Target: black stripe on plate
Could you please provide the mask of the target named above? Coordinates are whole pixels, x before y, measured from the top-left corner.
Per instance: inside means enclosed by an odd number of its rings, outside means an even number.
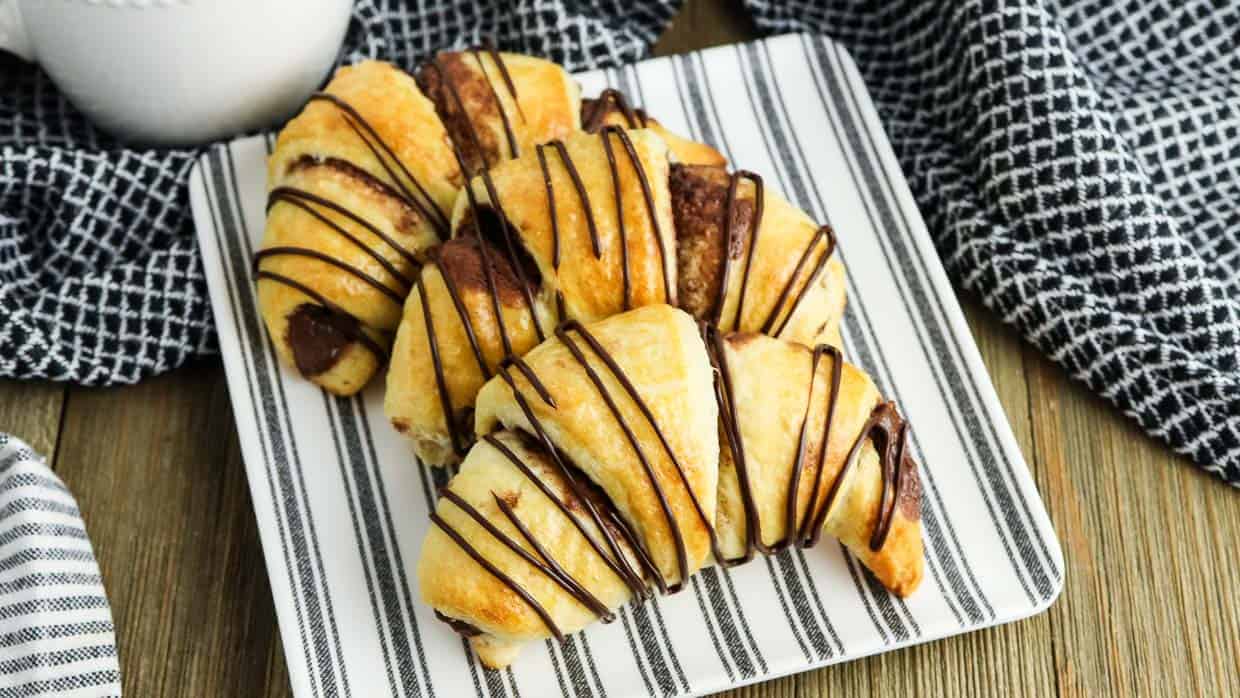
[[[630,652],[639,670],[639,673],[645,686],[647,695],[651,696],[655,695],[654,687],[648,670],[635,640],[633,630],[631,624],[627,606],[622,606],[617,613],[622,624],[629,646]]]
[[[923,517],[924,529],[931,542],[930,568],[950,609],[963,626],[963,620],[945,591],[938,568],[942,568],[956,597],[975,623],[983,619],[974,598],[962,581],[955,557],[943,537],[939,524],[940,516],[951,526],[940,497],[935,500],[938,509],[927,507]],[[829,223],[830,219],[816,178],[811,175],[803,175],[799,169],[788,174],[799,204],[809,210],[814,210],[820,219]],[[899,400],[899,391],[892,383],[881,347],[876,341],[871,343],[877,348],[881,361],[876,363],[873,359],[867,343],[860,341],[862,364],[879,382],[884,392]],[[868,312],[863,305],[853,304],[845,319],[846,333],[860,340],[864,340],[864,335],[857,327],[855,317],[857,313],[873,335]],[[808,169],[808,159],[795,132],[791,132],[791,143],[804,166]],[[786,104],[776,82],[777,94],[785,119],[789,119]],[[933,493],[938,491],[932,471],[924,468]],[[972,572],[963,551],[957,543],[961,561],[971,578]],[[989,609],[989,603],[974,579],[977,594]],[[848,273],[850,296],[859,297]],[[824,100],[822,104],[824,113],[830,120],[831,112]],[[810,199],[805,180],[814,193],[814,198]],[[915,433],[912,443],[920,456]],[[841,246],[838,252],[844,261],[845,253]],[[763,50],[770,51],[764,43]],[[794,158],[788,162],[799,162]],[[807,57],[807,65],[812,69]]]
[[[714,622],[704,603],[699,584],[699,573],[690,577],[690,582],[694,588],[695,596],[699,606],[699,610],[706,623],[707,630],[713,646],[716,652],[721,658],[725,656]],[[736,675],[731,663],[724,661],[721,663],[730,683],[736,681]]]
[[[237,298],[248,285],[248,277],[238,283],[231,273],[236,269],[246,268],[242,255],[236,252],[236,232],[234,228],[225,229],[221,222],[225,195],[215,192],[224,190],[219,172],[218,149],[212,149],[201,162],[200,174],[212,221],[214,235],[225,279],[238,339],[243,343],[241,352],[255,425],[266,425],[266,439],[262,428],[257,430],[274,511],[276,516],[289,588],[292,594],[305,665],[312,693],[316,697],[322,693],[321,683],[332,679],[327,673],[316,673],[306,626],[309,613],[303,592],[313,589],[313,582],[305,581],[311,572],[294,562],[294,554],[290,546],[298,545],[304,548],[304,533],[300,528],[301,519],[296,499],[283,488],[292,481],[287,475],[287,457],[283,442],[276,438],[279,426],[275,416],[274,399],[269,384],[261,383],[264,388],[261,399],[254,393],[260,382],[250,371],[258,372],[255,364],[266,358],[259,340],[261,331],[256,326],[252,295],[248,307],[243,308],[241,300]],[[269,411],[260,410],[260,405],[272,407]]]
[[[721,632],[726,640],[730,652],[743,676],[756,676],[755,663],[762,674],[769,672],[766,662],[748,625],[747,619],[732,584],[729,570],[713,566],[701,570],[698,576],[701,577]],[[724,584],[731,590],[730,598],[725,592]],[[748,644],[742,643],[742,633],[744,639]],[[737,617],[733,620],[733,611]]]
[[[380,468],[373,435],[365,406],[365,401],[359,397],[355,403],[358,411],[359,423],[366,445],[379,502],[388,539],[391,543],[393,564],[399,580],[397,588],[401,593],[409,629],[413,637],[415,649],[425,682],[428,698],[434,698],[435,694],[416,616],[405,562],[397,540],[396,531],[384,481]]]
[[[815,47],[819,69],[823,75],[830,98],[822,91],[823,85],[816,82],[825,111],[828,113],[832,128],[840,145],[853,154],[853,158],[845,158],[849,173],[861,197],[861,201],[881,244],[889,238],[864,194],[867,190],[872,193],[879,190],[871,169],[859,176],[857,170],[866,168],[869,164],[861,155],[861,148],[855,126],[844,117],[847,107],[840,83],[841,79],[826,52],[827,46],[820,44]],[[973,453],[981,457],[969,457],[970,468],[1012,568],[1031,603],[1035,600],[1026,578],[1032,573],[1027,566],[1013,554],[1003,523],[996,512],[986,485],[987,480],[996,487],[994,472],[994,455],[979,434],[964,427],[959,422],[960,406],[955,399],[955,393],[945,388],[938,372],[932,370],[932,375],[946,404],[954,407],[949,412],[959,441],[973,446]],[[934,355],[926,345],[924,335],[918,331],[919,345],[929,364],[936,369],[941,365],[931,359]],[[901,286],[897,284],[905,308],[910,317],[916,317]],[[888,266],[892,265],[889,242],[882,247]],[[1012,512],[1003,511],[1003,520],[1011,523]],[[937,484],[932,483],[933,490],[937,493]],[[832,109],[827,105],[836,105],[840,109]],[[962,559],[967,558],[961,550]],[[967,438],[966,433],[971,434],[972,438]],[[890,269],[894,276],[896,270]]]
[[[260,344],[264,338],[269,362],[260,365],[271,370],[268,380],[274,385],[280,402],[277,414],[282,416],[291,454],[288,464],[296,479],[306,517],[306,524],[310,541],[308,555],[317,570],[317,579],[321,581],[324,608],[328,624],[310,623],[312,637],[330,634],[334,655],[329,654],[334,667],[338,667],[344,695],[350,696],[351,692],[345,665],[327,577],[321,555],[315,519],[311,510],[307,488],[289,407],[274,343],[260,330]],[[245,251],[244,260],[251,260],[254,252],[240,194],[232,148],[231,144],[221,147],[227,162],[228,169],[227,176],[232,198],[226,197],[235,213],[240,242]],[[325,697],[331,698],[337,694],[337,686],[333,683],[325,687]],[[256,288],[248,283],[245,288],[256,296]],[[254,314],[258,316],[258,304],[254,302]],[[221,205],[221,214],[229,210]],[[224,215],[226,226],[229,217]]]
[[[324,390],[322,394],[325,412],[329,422],[331,435],[340,472],[355,538],[362,564],[368,597],[370,601],[375,628],[384,662],[385,671],[392,695],[399,695],[387,634],[384,631],[382,612],[376,591],[377,583],[374,578],[377,574],[370,538],[373,533],[368,530],[365,535],[358,510],[359,504],[355,500],[355,489],[351,482],[356,476],[350,476],[350,468],[342,447],[331,396]]]
[[[586,634],[583,633],[579,635],[581,641],[582,647],[591,675],[595,682],[599,698],[606,698],[607,694],[606,689],[603,683],[593,656]]]
[[[924,256],[910,254],[916,244],[907,212],[899,205],[894,185],[884,161],[880,156],[871,126],[861,114],[860,100],[853,81],[846,78],[844,84],[848,87],[850,112],[863,127],[870,153],[869,164],[878,163],[886,197],[874,197],[879,201],[884,223],[890,223],[893,210],[899,214],[901,226],[891,226],[905,233],[903,239],[890,235],[890,241],[905,272],[904,278],[909,280],[910,289],[922,311],[922,318],[933,317],[933,312],[929,307],[929,300],[933,299],[939,317],[946,325],[946,314],[941,297],[930,290],[929,271]],[[995,421],[984,407],[976,375],[965,366],[960,340],[955,332],[942,332],[939,325],[926,322],[926,328],[936,349],[943,349],[944,337],[951,340],[951,353],[943,352],[954,360],[943,367],[953,391],[959,389],[962,383],[967,383],[972,401],[963,404],[967,411],[966,417],[971,427],[983,421],[990,435],[992,447],[1000,455],[1011,489],[1004,488],[1005,496],[1014,496],[1027,523],[1019,535],[1032,533],[1049,571],[1058,580],[1060,573],[1038,528],[1033,522],[1033,514],[1022,489],[1015,485],[1016,477],[1015,470],[1007,451],[998,445],[1000,441]],[[847,75],[840,49],[835,47],[837,62],[841,72]],[[1051,593],[1049,582],[1045,588],[1038,584],[1045,600]],[[912,259],[917,261],[919,274],[908,268]],[[904,239],[908,241],[909,247],[904,247]]]

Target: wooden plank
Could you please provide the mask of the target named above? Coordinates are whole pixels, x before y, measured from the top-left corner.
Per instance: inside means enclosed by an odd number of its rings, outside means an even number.
[[[1132,421],[1067,377],[1033,349],[1025,349],[1034,414],[1034,435],[1042,453],[1053,455],[1038,467],[1039,483],[1064,547],[1069,567],[1065,592],[1050,613],[1055,632],[1055,658],[1061,696],[1135,695],[1240,695],[1240,679],[1234,670],[1240,653],[1240,605],[1235,597],[1240,581],[1233,554],[1240,536],[1240,499],[1233,490],[1142,433]]]
[[[736,0],[687,0],[669,26],[651,48],[654,56],[671,55],[754,38],[759,34],[749,16]],[[657,105],[646,105],[653,109]]]
[[[20,381],[9,379],[0,379],[0,430],[23,440],[47,459],[49,463],[55,463],[56,449],[66,389],[63,385],[44,381]]]
[[[124,690],[127,695],[288,695],[289,689],[266,574],[221,365],[217,359],[202,361],[132,387],[71,390],[66,409],[57,471],[77,496],[98,557],[117,627]]]

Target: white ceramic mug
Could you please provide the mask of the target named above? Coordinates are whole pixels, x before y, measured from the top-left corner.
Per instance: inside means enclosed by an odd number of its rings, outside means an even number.
[[[294,112],[323,80],[338,52],[350,17],[351,0],[0,0],[0,48],[39,63],[71,101],[100,127],[133,142],[168,145],[199,143],[270,125]]]

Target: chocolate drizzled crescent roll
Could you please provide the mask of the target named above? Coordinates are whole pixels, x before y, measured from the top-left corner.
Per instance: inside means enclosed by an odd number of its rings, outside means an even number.
[[[882,403],[877,389],[865,371],[844,362],[837,348],[823,344],[815,349],[753,333],[725,334],[707,328],[703,333],[716,375],[716,393],[720,406],[720,456],[716,560],[725,565],[748,561],[755,552],[770,553],[792,545],[813,546],[824,532],[841,541],[888,588],[904,597],[917,587],[923,574],[923,549],[920,521],[920,482],[908,446],[908,427],[891,403]]]
[[[437,503],[417,567],[422,599],[468,640],[486,666],[499,669],[513,661],[523,643],[578,631],[595,620],[609,621],[620,604],[655,592],[675,593],[696,570],[714,560],[731,565],[790,544],[812,546],[823,531],[840,538],[881,581],[899,595],[911,594],[921,580],[920,485],[908,447],[908,429],[891,403],[881,403],[870,380],[829,348],[813,349],[759,335],[723,335],[701,328],[684,312],[656,304],[589,325],[569,322],[522,359],[507,361],[478,395],[476,428],[480,437]]]
[[[456,462],[472,442],[469,418],[476,393],[505,356],[519,356],[546,337],[563,320],[595,321],[635,307],[674,301],[676,285],[666,146],[652,131],[624,131],[611,127],[598,134],[581,133],[537,147],[519,158],[478,173],[458,199],[454,215],[454,238],[432,257],[405,308],[388,375],[385,411],[397,429],[410,436],[419,456],[431,463]]]
[[[269,162],[267,227],[255,263],[260,308],[280,357],[310,379],[336,394],[350,394],[360,389],[383,362],[405,298],[417,274],[421,254],[448,232],[446,205],[454,195],[455,160],[432,106],[409,76],[387,64],[368,62],[341,69],[327,86],[281,132]]]

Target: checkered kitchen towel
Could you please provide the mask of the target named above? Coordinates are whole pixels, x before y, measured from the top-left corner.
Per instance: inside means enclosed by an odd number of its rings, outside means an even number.
[[[0,432],[0,698],[42,695],[69,696],[120,696],[120,678],[111,614],[96,561],[74,498],[47,465],[22,442]]]
[[[1240,486],[1240,50],[1240,0],[1036,0],[936,2],[929,0],[745,0],[760,28],[823,32],[846,44],[860,66],[949,272],[1043,351],[1154,434],[1231,484]],[[213,349],[210,316],[183,184],[195,153],[127,150],[93,130],[37,73],[11,61],[0,63],[0,374],[99,383],[131,382]],[[435,0],[412,7],[386,0],[359,0],[344,58],[383,57],[409,68],[436,47],[468,45],[488,33],[506,48],[547,55],[576,70],[639,58],[672,15],[679,0]]]

